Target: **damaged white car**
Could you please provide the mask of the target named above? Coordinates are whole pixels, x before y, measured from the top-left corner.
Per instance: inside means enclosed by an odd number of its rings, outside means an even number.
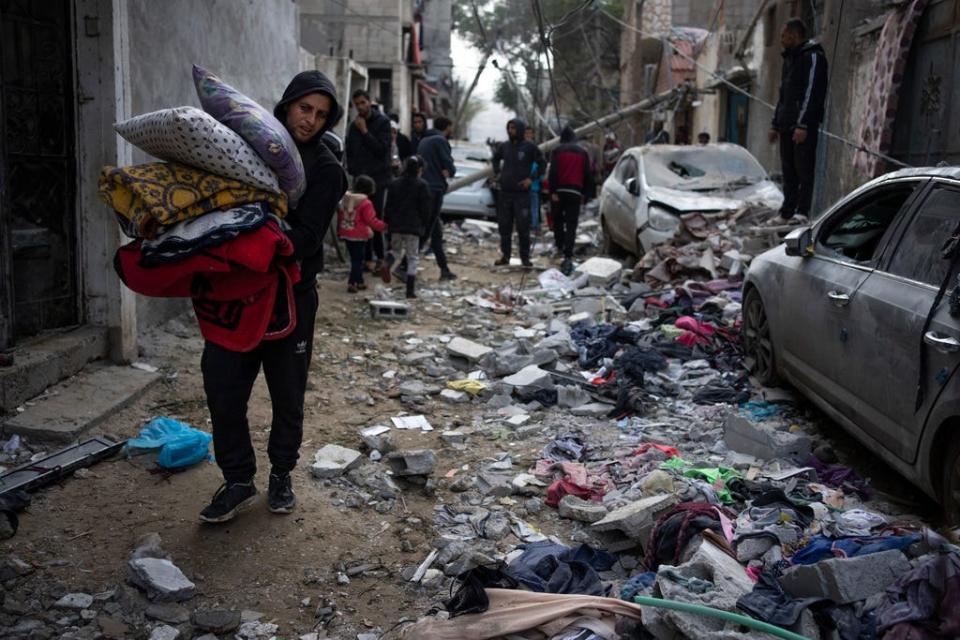
[[[697,213],[708,217],[712,214],[726,215],[748,204],[779,210],[783,200],[783,193],[770,179],[758,161],[744,148],[736,144],[722,143],[703,146],[649,145],[627,149],[602,187],[600,199],[600,214],[603,231],[605,253],[615,254],[622,250],[641,257],[653,246],[669,241],[682,228],[682,215]]]

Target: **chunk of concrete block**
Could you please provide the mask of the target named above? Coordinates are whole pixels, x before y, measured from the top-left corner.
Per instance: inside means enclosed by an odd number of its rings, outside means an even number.
[[[592,315],[586,312],[582,312],[580,313],[573,314],[568,317],[568,321],[571,326],[583,325],[588,326],[593,326],[595,322]]]
[[[554,386],[551,374],[536,365],[531,365],[522,369],[518,372],[510,376],[506,377],[503,381],[507,384],[517,387],[530,387],[548,389],[552,389]]]
[[[178,602],[192,598],[196,592],[195,584],[187,579],[180,569],[169,560],[154,558],[139,558],[128,561],[129,577],[130,582],[144,590],[151,599],[163,602]]]
[[[436,456],[433,450],[427,449],[420,449],[416,450],[405,450],[392,452],[386,456],[386,460],[394,474],[398,476],[418,476],[429,475],[433,473],[436,463]]]
[[[394,450],[396,446],[389,427],[382,425],[374,425],[361,429],[359,432],[362,442],[369,448],[384,454]]]
[[[485,355],[493,351],[491,348],[460,337],[454,337],[447,345],[447,350],[450,355],[465,359],[469,362],[474,363],[478,361]]]
[[[584,500],[572,495],[567,495],[562,498],[558,505],[558,512],[561,517],[588,523],[594,523],[603,519],[607,514],[607,509],[601,503]]]
[[[592,398],[590,394],[580,386],[572,385],[557,386],[558,398],[558,406],[565,408],[576,408],[582,406],[591,402]]]
[[[180,637],[180,632],[177,628],[167,625],[162,625],[153,629],[149,638],[149,640],[178,640]]]
[[[451,403],[456,404],[469,402],[469,395],[465,392],[452,389],[443,389],[440,393],[441,398],[445,401]]]
[[[754,537],[742,538],[736,544],[737,561],[744,563],[761,558],[772,548],[775,542],[771,537],[761,536],[752,536]]]
[[[639,545],[645,546],[655,523],[659,516],[677,503],[677,498],[673,495],[660,495],[645,498],[610,512],[605,518],[594,523],[591,527],[593,531],[603,534],[602,538],[608,550],[616,551],[629,549]]]
[[[332,478],[339,477],[358,464],[362,456],[361,452],[334,444],[328,444],[316,452],[314,461],[311,467],[311,473],[318,478]]]
[[[241,623],[241,613],[237,611],[221,609],[195,610],[191,616],[191,624],[200,630],[216,634],[226,634],[238,628]]]
[[[811,450],[811,440],[807,435],[778,430],[769,424],[752,422],[735,413],[729,413],[724,424],[724,439],[726,446],[734,451],[751,455],[766,460],[781,458],[806,458]]]
[[[613,405],[596,402],[593,402],[570,409],[570,413],[575,416],[582,417],[601,417],[605,416],[613,409]]]
[[[833,558],[821,561],[811,565],[799,565],[786,570],[779,580],[785,591],[797,598],[816,597],[825,597],[839,604],[847,604],[863,600],[875,594],[882,592],[904,574],[910,571],[913,566],[901,551],[894,549],[871,554],[848,558]]]
[[[586,274],[588,282],[591,286],[603,287],[605,288],[614,285],[619,281],[623,268],[620,262],[608,258],[598,257],[592,257],[578,266],[575,271],[580,274]]]
[[[66,609],[71,609],[80,610],[87,609],[92,606],[94,600],[92,595],[83,593],[70,593],[65,595],[55,602],[53,606],[57,608]]]

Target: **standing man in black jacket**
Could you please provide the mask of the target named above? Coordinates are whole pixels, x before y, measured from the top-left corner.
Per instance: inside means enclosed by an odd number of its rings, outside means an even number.
[[[783,65],[779,97],[768,138],[772,144],[779,139],[783,179],[784,200],[779,222],[787,222],[796,215],[809,217],[813,191],[818,130],[823,118],[828,76],[826,56],[821,45],[808,39],[808,29],[800,19],[790,19],[783,28],[781,34]]]
[[[410,137],[411,147],[412,153],[417,153],[419,143],[422,139],[427,129],[427,118],[425,114],[418,112],[413,114],[412,119],[412,133]]]
[[[296,502],[290,475],[298,460],[303,428],[303,405],[311,357],[318,298],[315,276],[322,261],[322,242],[339,202],[346,190],[346,177],[340,164],[322,140],[324,134],[343,117],[334,86],[323,73],[314,70],[301,72],[291,81],[273,112],[286,127],[295,141],[305,168],[307,185],[305,193],[284,220],[290,227],[286,232],[294,247],[294,258],[300,262],[302,279],[294,288],[295,328],[287,337],[276,340],[265,340],[250,352],[235,352],[206,341],[201,363],[205,391],[212,424],[215,456],[225,481],[200,515],[201,521],[211,523],[227,522],[253,503],[257,494],[254,482],[257,466],[246,414],[251,390],[262,366],[271,398],[273,414],[268,450],[271,467],[268,491],[268,508],[275,513],[292,513]]]
[[[498,206],[498,223],[501,242],[501,257],[495,262],[495,266],[508,265],[511,257],[513,228],[517,229],[521,262],[527,268],[532,267],[530,256],[530,236],[531,218],[529,189],[535,178],[544,176],[545,170],[545,163],[543,155],[536,144],[524,139],[525,123],[522,118],[515,118],[507,122],[508,140],[499,144],[493,156],[493,171],[500,184],[500,192]]]
[[[427,130],[418,144],[418,155],[423,159],[424,165],[423,177],[429,187],[431,196],[431,214],[426,234],[440,270],[440,280],[456,280],[456,275],[450,271],[443,247],[443,227],[441,217],[442,204],[447,187],[447,180],[456,174],[449,139],[454,133],[454,123],[446,117],[440,116],[434,119],[434,128]]]
[[[368,91],[359,89],[352,94],[352,102],[358,114],[348,129],[346,137],[346,160],[347,170],[354,179],[360,175],[366,175],[373,179],[376,185],[376,192],[371,198],[378,218],[383,219],[386,188],[391,178],[391,127],[389,118],[373,107]],[[367,258],[369,261],[375,254],[377,259],[376,272],[381,268],[384,255],[384,249],[382,235],[377,231],[368,245]]]

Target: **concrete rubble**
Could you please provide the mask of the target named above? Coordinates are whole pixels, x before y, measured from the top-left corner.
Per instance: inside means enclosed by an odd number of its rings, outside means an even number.
[[[342,475],[358,464],[363,457],[360,452],[334,444],[327,444],[315,453],[314,460],[310,468],[314,477],[321,478],[330,478]]]
[[[689,217],[683,228],[693,236],[652,249],[632,267],[603,256],[583,260],[570,278],[551,268],[531,278],[512,271],[509,283],[423,282],[416,303],[390,305],[392,289],[372,284],[375,307],[357,299],[351,320],[366,323],[356,330],[317,324],[328,343],[340,340],[338,353],[317,339],[314,356],[319,367],[335,370],[350,409],[328,426],[329,391],[314,403],[309,419],[330,428],[321,440],[304,441],[314,454],[294,480],[299,499],[320,501],[323,523],[306,518],[290,528],[340,554],[331,561],[308,545],[297,558],[283,616],[247,611],[270,603],[221,593],[202,565],[173,547],[176,564],[155,533],[141,538],[128,562],[129,585],[60,584],[41,600],[22,591],[50,567],[12,555],[0,561],[0,583],[7,589],[0,613],[0,636],[14,638],[233,638],[244,640],[382,637],[391,626],[369,613],[392,599],[402,603],[404,617],[457,623],[452,611],[431,609],[465,582],[499,570],[515,576],[524,553],[541,545],[610,556],[610,563],[575,570],[595,578],[598,593],[627,601],[644,595],[744,614],[743,603],[770,579],[789,598],[825,598],[846,616],[866,620],[899,578],[950,549],[926,523],[871,490],[870,483],[848,468],[797,396],[757,386],[744,369],[739,331],[740,279],[767,237],[745,231],[763,214],[744,210],[707,224]],[[644,607],[639,621],[620,620],[616,637],[742,639],[770,636],[703,615]],[[445,231],[454,260],[486,254],[495,246],[495,224],[470,219]],[[894,542],[906,536],[905,544],[860,556],[797,558],[818,544],[828,549],[849,539]],[[3,467],[28,463],[41,449],[25,441],[0,453]],[[811,638],[826,638],[810,609],[803,610],[789,630]],[[595,219],[586,218],[579,251],[590,253],[600,231]],[[229,533],[239,555],[254,538],[241,540],[239,525]],[[537,247],[538,263],[553,250],[546,231]],[[369,320],[370,308],[389,310],[392,323]],[[543,566],[570,567],[555,554]],[[418,637],[413,623],[404,638]]]

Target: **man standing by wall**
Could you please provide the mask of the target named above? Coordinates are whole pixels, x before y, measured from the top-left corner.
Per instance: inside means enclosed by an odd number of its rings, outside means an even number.
[[[353,92],[352,101],[358,114],[355,120],[349,126],[346,138],[346,160],[348,173],[354,178],[360,175],[366,175],[372,178],[376,185],[376,191],[371,199],[379,219],[383,218],[386,188],[391,178],[391,127],[389,118],[374,108],[367,91],[361,89]],[[367,253],[368,261],[375,253],[377,260],[376,271],[381,268],[384,255],[382,235],[376,232]]]
[[[412,133],[410,139],[411,147],[411,151],[414,155],[418,150],[418,146],[424,135],[427,129],[427,117],[422,113],[417,112],[412,115]]]
[[[594,191],[593,174],[589,154],[577,143],[574,130],[568,126],[563,129],[560,136],[560,145],[554,149],[551,155],[549,179],[551,187],[551,200],[555,203],[554,232],[557,239],[558,247],[562,250],[564,258],[560,268],[561,272],[568,276],[573,270],[572,260],[575,244],[576,232],[581,205]]]
[[[508,140],[499,144],[493,157],[493,170],[499,181],[500,191],[498,206],[498,221],[501,244],[501,257],[495,262],[495,266],[508,265],[511,257],[513,230],[516,226],[519,242],[520,259],[524,267],[532,267],[530,256],[530,226],[531,222],[529,189],[533,181],[532,175],[543,177],[545,169],[544,158],[538,147],[524,138],[525,122],[520,118],[514,118],[507,123]],[[537,166],[535,173],[533,168],[534,162]]]
[[[818,131],[823,118],[828,76],[827,63],[822,45],[809,40],[806,26],[800,19],[791,19],[784,25],[781,34],[783,65],[779,97],[769,135],[771,144],[779,140],[783,179],[784,200],[778,222],[788,222],[796,216],[808,217],[812,200]]]
[[[429,188],[431,196],[431,214],[427,229],[427,237],[440,269],[440,280],[452,280],[457,277],[449,269],[443,246],[443,227],[440,214],[444,197],[447,187],[447,180],[455,175],[456,169],[453,160],[449,139],[454,133],[454,123],[446,117],[440,116],[434,119],[434,128],[425,131],[418,145],[418,155],[424,160],[424,172],[423,177]]]

